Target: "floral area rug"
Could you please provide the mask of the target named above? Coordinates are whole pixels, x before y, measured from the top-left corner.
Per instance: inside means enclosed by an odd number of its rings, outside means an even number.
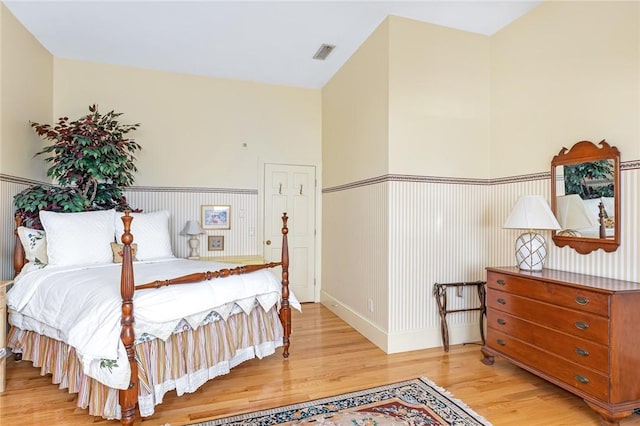
[[[462,401],[455,399],[446,391],[424,377],[412,380],[287,406],[192,424],[194,426],[242,425],[247,426],[295,425],[314,426],[393,426],[397,425],[434,426],[491,426],[491,424],[465,405]]]

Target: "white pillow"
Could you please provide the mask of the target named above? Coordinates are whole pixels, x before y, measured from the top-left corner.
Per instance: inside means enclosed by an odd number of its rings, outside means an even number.
[[[39,265],[45,265],[48,263],[47,250],[46,235],[44,231],[21,226],[17,228],[18,236],[24,249],[26,259],[30,262]]]
[[[104,211],[96,211],[72,213],[59,213],[48,211],[40,211],[39,216],[47,237],[47,254],[50,265],[76,265],[112,263],[112,253],[110,244],[114,239],[115,228],[114,223],[115,210],[108,210]]]
[[[130,213],[133,218],[131,224],[131,233],[133,236],[133,242],[137,244],[138,249],[136,255],[137,259],[141,261],[161,258],[174,257],[171,246],[171,241],[169,233],[169,211],[164,210],[150,213]],[[117,214],[115,222],[116,236],[117,242],[121,243],[121,237],[124,232],[124,225],[121,218],[124,214]]]

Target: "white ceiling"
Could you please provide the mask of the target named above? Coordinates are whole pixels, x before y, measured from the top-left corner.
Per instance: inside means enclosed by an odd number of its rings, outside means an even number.
[[[62,1],[4,0],[5,4],[23,25],[56,57],[194,74],[309,88],[321,88],[388,15],[396,15],[481,34],[490,35],[533,8],[539,1],[504,0],[500,1],[432,1],[210,1],[158,0],[128,1],[110,0],[102,1],[86,0]],[[311,58],[322,43],[335,44],[336,48],[324,62]]]

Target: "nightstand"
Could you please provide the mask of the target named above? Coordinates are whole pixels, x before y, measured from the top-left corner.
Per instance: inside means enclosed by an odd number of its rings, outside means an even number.
[[[6,297],[6,288],[14,281],[0,281],[0,393],[4,392],[6,383],[6,360],[8,348],[6,348],[7,322]]]
[[[226,263],[234,264],[249,265],[253,265],[264,264],[265,262],[264,257],[257,255],[252,255],[248,256],[235,256],[201,257],[197,260],[206,261]]]

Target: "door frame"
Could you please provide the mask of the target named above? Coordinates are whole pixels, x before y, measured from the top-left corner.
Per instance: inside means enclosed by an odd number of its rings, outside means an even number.
[[[314,261],[314,278],[315,282],[314,293],[314,303],[320,302],[321,282],[321,249],[322,245],[321,241],[322,231],[321,227],[322,221],[322,202],[321,204],[322,187],[321,180],[322,172],[321,165],[312,161],[299,163],[275,160],[271,161],[263,159],[258,160],[258,173],[257,230],[256,239],[259,246],[259,254],[264,256],[264,223],[265,217],[264,206],[265,202],[264,183],[265,168],[267,164],[287,166],[299,166],[314,167],[316,172],[315,180],[316,184],[314,189],[315,195],[314,230],[315,228],[314,247],[315,256]]]

